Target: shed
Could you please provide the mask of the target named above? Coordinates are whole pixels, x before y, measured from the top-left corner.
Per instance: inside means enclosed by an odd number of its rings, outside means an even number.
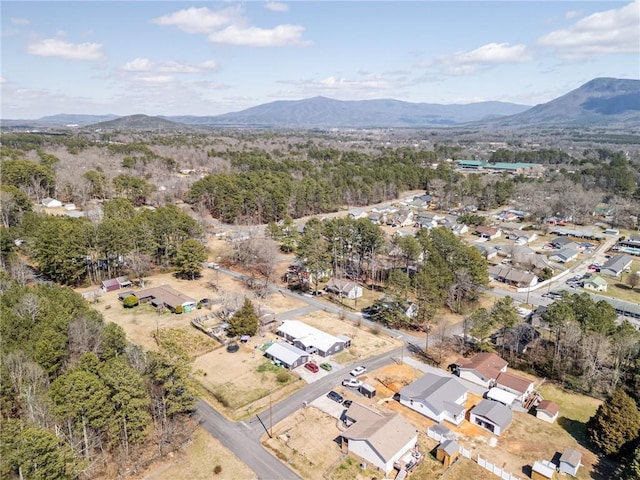
[[[555,422],[559,414],[559,406],[555,403],[549,400],[542,400],[536,408],[536,417],[545,421],[551,423]]]
[[[109,279],[101,282],[101,289],[106,292],[110,292],[113,291],[118,290],[121,288],[120,284],[117,279]]]
[[[578,451],[572,448],[567,448],[563,453],[560,458],[560,462],[559,471],[562,473],[566,473],[570,475],[575,477],[579,468],[581,465],[581,460],[582,454]]]
[[[458,458],[460,454],[459,447],[455,441],[451,440],[446,440],[439,445],[436,450],[436,458],[443,463],[445,467],[448,467],[455,462]]]
[[[133,284],[132,283],[128,278],[127,276],[119,276],[121,277],[117,277],[116,280],[121,288],[129,287]]]
[[[532,469],[532,474],[531,476],[532,480],[551,480],[555,479],[556,475],[556,465],[550,461],[545,460],[541,461],[537,461],[533,464]]]
[[[484,399],[470,411],[470,419],[471,423],[475,424],[487,430],[496,435],[500,435],[510,424],[512,420],[512,413],[510,409],[504,405],[495,401]]]
[[[52,197],[48,197],[44,199],[41,202],[43,206],[50,208],[55,208],[60,207],[62,206],[62,202],[56,199],[50,198]]]
[[[372,386],[368,384],[364,383],[359,387],[358,391],[366,397],[369,398],[373,398],[376,394],[376,389]]]

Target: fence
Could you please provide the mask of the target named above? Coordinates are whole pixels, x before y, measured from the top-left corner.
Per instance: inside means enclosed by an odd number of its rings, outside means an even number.
[[[521,480],[521,478],[515,476],[496,465],[483,458],[478,455],[477,460],[478,465],[479,465],[488,471],[499,477],[504,480]]]

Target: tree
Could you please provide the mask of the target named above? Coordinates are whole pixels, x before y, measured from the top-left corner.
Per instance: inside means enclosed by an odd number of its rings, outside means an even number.
[[[469,328],[469,332],[477,341],[477,346],[480,351],[490,351],[491,349],[487,342],[489,336],[494,325],[491,314],[486,308],[480,308],[468,317]]]
[[[179,248],[174,262],[177,268],[177,273],[182,276],[193,280],[199,276],[202,269],[202,264],[207,258],[206,250],[200,241],[193,239],[186,239]]]
[[[634,400],[622,389],[618,389],[603,403],[599,406],[595,414],[587,423],[587,434],[590,441],[600,450],[607,455],[613,454],[619,451],[624,444],[637,438],[640,434],[640,411]]]
[[[230,319],[227,331],[228,336],[232,337],[246,335],[255,335],[258,329],[259,323],[258,317],[253,304],[250,299],[245,298],[243,305]]]
[[[640,285],[640,271],[633,271],[628,274],[626,281],[627,284],[632,290],[636,288],[636,287]]]
[[[496,301],[491,311],[492,324],[501,326],[503,337],[501,348],[501,355],[504,355],[505,344],[504,339],[506,330],[515,326],[520,318],[519,314],[511,296],[507,296]]]
[[[618,478],[622,480],[640,480],[640,439],[637,440],[637,445],[628,458],[622,458],[620,462],[621,466],[616,472]]]

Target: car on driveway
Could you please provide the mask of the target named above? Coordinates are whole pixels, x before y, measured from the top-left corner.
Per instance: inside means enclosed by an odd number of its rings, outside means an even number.
[[[351,400],[344,400],[342,404],[345,408],[349,408],[352,405],[353,401]]]
[[[364,374],[367,370],[365,366],[359,366],[350,371],[350,375],[355,377],[360,375]]]
[[[336,392],[332,390],[333,391],[328,392],[327,397],[334,401],[338,403],[343,403],[344,399],[341,395]]]
[[[342,382],[342,386],[344,386],[352,388],[358,388],[364,383],[354,378],[350,378],[348,379],[344,379]]]
[[[330,363],[324,362],[319,365],[320,368],[327,371],[331,371],[333,367],[332,366]]]
[[[319,369],[318,365],[312,362],[307,362],[304,366],[306,369],[314,373],[316,373],[320,370]]]

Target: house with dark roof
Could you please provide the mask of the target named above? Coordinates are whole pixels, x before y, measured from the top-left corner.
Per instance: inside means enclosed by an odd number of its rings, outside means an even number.
[[[624,271],[629,270],[633,261],[633,256],[626,254],[617,254],[606,261],[600,269],[601,274],[615,277],[619,277]]]
[[[351,339],[345,336],[335,336],[297,320],[286,320],[277,328],[276,333],[284,338],[300,349],[310,354],[317,354],[324,357],[334,354],[343,350],[350,345]]]
[[[386,476],[392,472],[395,462],[403,457],[406,453],[415,448],[419,432],[398,413],[381,413],[354,402],[345,413],[345,417],[348,421],[349,427],[341,433],[340,438],[342,448],[352,454],[356,455],[384,471]]]
[[[114,279],[109,279],[101,281],[101,289],[105,292],[109,292],[117,290],[119,290],[121,287],[117,279],[113,278]]]
[[[560,457],[560,461],[559,470],[561,473],[565,473],[575,477],[579,468],[582,464],[581,463],[582,454],[575,449],[571,448],[567,448]]]
[[[492,400],[484,399],[470,411],[470,422],[483,428],[496,435],[502,434],[512,421],[512,411],[506,406],[501,403]]]
[[[578,248],[578,244],[569,238],[567,237],[557,237],[549,242],[555,249],[570,248],[577,250]]]
[[[440,422],[445,420],[459,426],[465,418],[465,409],[464,404],[467,399],[468,389],[457,379],[447,376],[441,376],[431,373],[427,373],[409,385],[400,390],[399,395],[400,403],[435,421]]]
[[[536,417],[545,421],[551,423],[555,422],[559,414],[560,409],[558,404],[549,400],[543,400],[539,402],[536,408]]]
[[[138,291],[134,293],[141,303],[149,302],[154,306],[158,308],[165,307],[174,312],[179,312],[181,307],[182,311],[186,313],[198,307],[195,299],[183,294],[170,286],[165,284],[147,289]]]
[[[504,349],[514,353],[522,354],[526,353],[530,346],[536,343],[542,335],[531,325],[525,324],[521,324],[514,327],[503,330],[491,335],[491,339],[497,347],[504,347]]]
[[[573,260],[577,258],[578,254],[577,250],[567,247],[559,250],[550,255],[549,258],[551,260],[562,263],[566,263]]]
[[[510,372],[501,372],[496,379],[496,387],[504,390],[515,395],[517,400],[523,403],[526,398],[534,391],[534,382],[525,378],[514,374]]]
[[[522,288],[535,286],[538,282],[538,278],[535,274],[514,268],[507,265],[491,265],[488,269],[490,279],[518,287],[518,288]]]
[[[454,362],[459,377],[488,388],[495,385],[497,378],[502,372],[506,372],[508,363],[497,355],[493,353],[481,352],[468,359],[464,358],[460,358]]]

